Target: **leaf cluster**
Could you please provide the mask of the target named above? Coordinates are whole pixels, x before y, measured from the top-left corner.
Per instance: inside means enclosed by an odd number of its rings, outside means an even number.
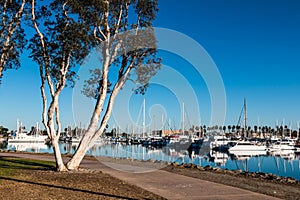
[[[0,10],[3,12],[0,12],[0,25],[0,55],[5,57],[5,64],[3,67],[3,71],[10,69],[15,69],[19,68],[21,64],[20,61],[20,56],[27,43],[25,32],[21,22],[19,22],[22,17],[22,14],[27,11],[26,6],[22,13],[17,14],[22,4],[21,0],[8,1],[2,0],[0,3]],[[27,6],[27,4],[24,5]]]
[[[131,1],[127,0],[117,0],[109,2],[109,8],[104,2],[97,4],[99,6],[88,4],[86,0],[84,6],[92,6],[92,9],[81,9],[79,10],[83,11],[81,15],[96,31],[96,36],[99,40],[103,56],[108,49],[111,61],[110,66],[119,68],[119,73],[116,75],[110,74],[109,89],[111,92],[113,84],[113,79],[116,82],[122,78],[128,68],[131,68],[131,72],[126,79],[134,82],[136,86],[134,89],[135,92],[144,94],[149,85],[149,81],[152,76],[154,76],[161,66],[161,59],[157,57],[156,42],[154,31],[151,27],[152,23],[156,16],[157,8],[157,0],[147,0],[141,1],[135,0]],[[93,72],[91,78],[85,81],[85,84],[82,93],[89,97],[96,98],[101,92],[102,78],[101,74]],[[108,34],[111,36],[109,42],[106,37]],[[107,17],[105,14],[108,9],[109,13]],[[114,55],[115,51],[117,52],[115,58]]]
[[[48,68],[53,82],[55,83],[59,82],[64,75],[62,72],[67,68],[67,75],[66,77],[72,87],[76,79],[75,72],[72,68],[79,64],[80,65],[88,54],[94,43],[94,37],[91,36],[90,27],[85,24],[78,14],[72,12],[71,6],[69,2],[60,0],[55,0],[48,6],[43,5],[37,8],[37,20],[44,36],[45,48],[45,53],[38,34],[35,34],[31,39],[28,48],[31,52],[31,58],[41,65]]]

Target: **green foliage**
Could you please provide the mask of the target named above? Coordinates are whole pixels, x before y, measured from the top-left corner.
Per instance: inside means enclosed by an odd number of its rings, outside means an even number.
[[[8,135],[8,128],[6,128],[2,126],[0,126],[0,135],[4,136],[2,137],[7,137]]]
[[[94,33],[97,39],[104,58],[105,51],[108,49],[110,53],[110,60],[114,61],[110,63],[110,67],[117,67],[119,70],[117,74],[110,73],[108,84],[108,92],[112,91],[112,88],[118,80],[122,78],[129,67],[132,68],[131,73],[127,76],[127,80],[132,80],[135,84],[135,88],[132,89],[137,93],[144,94],[149,84],[150,78],[154,76],[161,67],[161,59],[156,56],[156,40],[154,32],[151,27],[152,23],[156,16],[157,8],[157,0],[132,1],[126,0],[117,0],[111,1],[107,4],[103,1],[96,3],[93,1],[81,1],[74,8],[79,14],[92,28],[100,28]],[[99,68],[91,72],[91,79],[85,80],[85,84],[82,93],[88,97],[97,98],[102,91],[102,72]],[[116,57],[113,57],[113,53],[117,48]],[[104,36],[111,35],[109,40]],[[134,12],[128,12],[131,8]],[[104,14],[108,11],[108,17]]]
[[[4,56],[3,57],[5,61],[2,64],[1,62],[0,71],[3,66],[3,72],[7,69],[16,69],[20,67],[20,56],[27,42],[25,37],[25,33],[21,23],[19,23],[22,17],[22,12],[20,16],[17,14],[22,4],[22,0],[14,0],[12,1],[0,1],[0,25],[1,23],[0,30],[0,56]],[[27,12],[26,6],[23,12]]]
[[[41,42],[37,33],[31,39],[28,48],[31,52],[30,57],[41,66],[45,67],[49,67],[49,72],[54,83],[62,81],[63,74],[62,70],[68,67],[66,79],[69,81],[69,86],[73,86],[76,79],[76,74],[74,70],[72,70],[76,65],[81,64],[92,48],[94,41],[90,28],[78,15],[71,13],[69,5],[64,6],[65,1],[54,1],[47,6],[43,5],[37,7],[37,21],[44,36],[44,39],[46,52],[43,51]],[[46,58],[44,57],[44,53],[46,54]]]
[[[91,78],[88,78],[90,79],[84,81],[84,84],[82,92],[81,90],[82,94],[83,94],[89,98],[93,99],[97,99],[99,95],[100,95],[102,91],[100,89],[100,85],[102,85],[102,73],[100,69],[98,68],[97,68],[93,70],[89,70],[90,75],[91,73]],[[111,89],[110,88],[112,84],[109,81],[108,83],[108,89],[107,93],[111,93]]]

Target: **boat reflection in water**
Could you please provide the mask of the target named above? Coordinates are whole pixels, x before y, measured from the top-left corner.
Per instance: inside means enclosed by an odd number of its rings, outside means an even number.
[[[17,143],[8,143],[7,145],[7,149],[11,150],[20,151],[28,152],[39,153],[47,153],[51,151],[53,151],[52,150],[51,146],[46,145],[45,143],[33,142],[27,142],[21,143],[23,142],[19,142]]]
[[[228,153],[217,151],[215,151],[211,150],[210,153],[210,157],[212,162],[213,162],[218,166],[225,166],[226,163],[229,158],[229,157]]]

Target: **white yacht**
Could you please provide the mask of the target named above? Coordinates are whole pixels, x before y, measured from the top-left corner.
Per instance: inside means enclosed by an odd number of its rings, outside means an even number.
[[[296,150],[295,143],[295,141],[287,139],[281,139],[283,140],[279,140],[271,145],[270,147],[270,151],[286,150]]]
[[[214,139],[210,144],[210,149],[215,150],[221,149],[223,148],[227,149],[225,148],[229,148],[228,143],[232,141],[224,135],[216,135],[215,137],[214,135]]]
[[[36,130],[34,134],[30,135],[28,135],[25,131],[22,126],[22,123],[19,123],[19,120],[17,124],[17,129],[16,133],[14,133],[12,137],[8,139],[8,143],[41,143],[45,143],[45,140],[49,137],[47,136],[41,135],[40,136],[38,127],[37,125]]]
[[[236,151],[265,151],[266,149],[266,145],[262,144],[257,144],[247,141],[238,141],[235,146],[231,147],[229,150],[230,153],[232,153]]]

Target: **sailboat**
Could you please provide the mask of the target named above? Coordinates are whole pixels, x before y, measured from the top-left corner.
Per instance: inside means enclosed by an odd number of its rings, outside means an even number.
[[[8,143],[45,143],[45,141],[48,137],[49,136],[40,135],[40,131],[39,129],[38,122],[35,130],[35,134],[31,135],[28,135],[23,128],[22,124],[18,119],[17,124],[17,129],[16,133],[14,133],[12,137],[8,139]]]
[[[252,156],[254,155],[258,155],[265,154],[266,152],[266,145],[264,144],[251,142],[244,139],[244,140],[237,141],[237,142],[234,146],[229,148],[229,153],[234,154],[239,154],[244,155],[246,152]],[[247,128],[246,119],[247,121],[246,112],[246,97],[244,100],[243,112],[244,110],[244,132],[248,133],[247,132]]]

